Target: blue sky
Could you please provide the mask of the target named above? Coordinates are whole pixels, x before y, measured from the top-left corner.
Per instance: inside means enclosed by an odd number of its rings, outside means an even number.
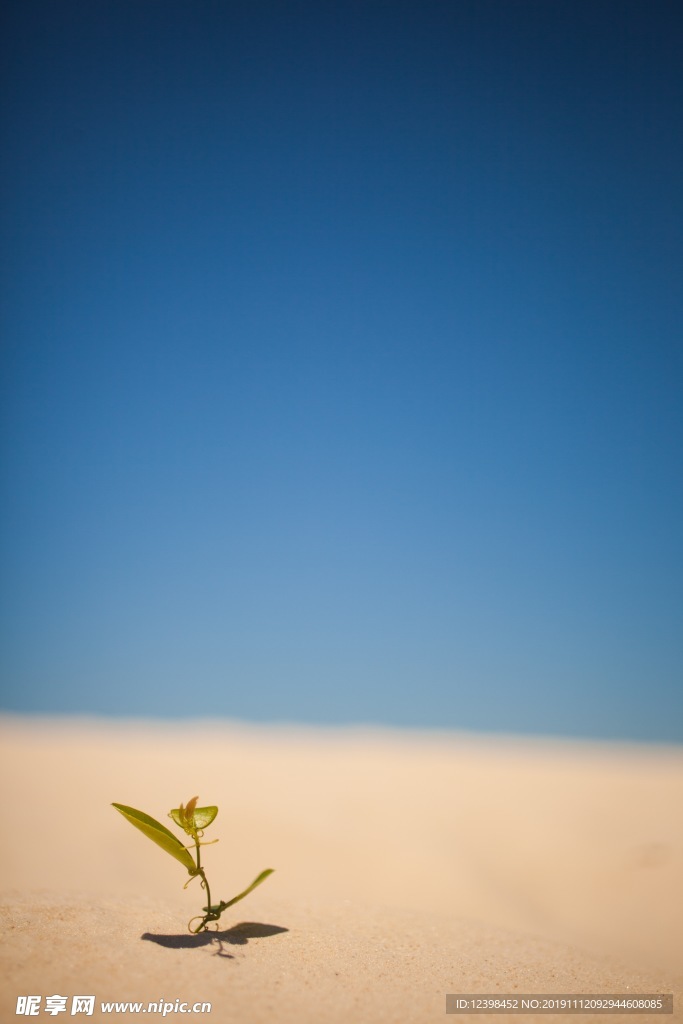
[[[10,710],[395,725],[683,741],[683,187],[681,11],[669,2],[298,2],[15,2],[3,15],[1,634],[3,707]]]

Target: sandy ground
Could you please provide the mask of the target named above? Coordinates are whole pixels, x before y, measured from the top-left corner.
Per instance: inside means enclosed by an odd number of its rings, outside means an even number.
[[[211,1013],[166,1017],[227,1022],[405,1022],[550,1019],[515,1015],[445,1017],[445,994],[675,993],[673,1017],[637,1016],[635,1020],[683,1020],[683,749],[387,731],[260,727],[231,723],[113,723],[94,720],[43,720],[0,717],[3,841],[0,847],[2,930],[0,1021],[16,1020],[17,996],[41,995],[38,1019],[89,1019],[71,1012],[73,995],[95,995],[94,1020],[149,1020],[149,1013],[102,1013],[99,1001],[211,1002]],[[224,915],[219,933],[191,936],[185,925],[202,904],[197,880],[184,891],[185,869],[128,824],[110,805],[113,800],[134,806],[169,824],[166,811],[195,795],[221,809],[207,836],[221,841],[204,849],[204,861],[215,898],[228,899],[268,866],[277,871],[264,885]],[[55,1017],[45,1013],[45,996],[67,996],[66,1012]],[[627,1019],[588,1014],[581,1021]]]

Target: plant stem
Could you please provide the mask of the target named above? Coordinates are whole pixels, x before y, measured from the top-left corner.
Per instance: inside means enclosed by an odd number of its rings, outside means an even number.
[[[221,913],[215,914],[211,908],[211,897],[209,884],[204,870],[201,864],[200,845],[198,837],[195,834],[196,859],[197,873],[201,880],[201,884],[206,893],[207,905],[207,912],[204,916],[199,926],[195,929],[189,929],[196,934],[205,929],[206,929],[208,922],[219,919]]]
[[[209,908],[209,913],[211,913],[211,902],[210,887],[203,868],[202,869],[200,858],[200,846],[198,838],[195,837],[197,861],[197,868],[207,895],[207,905]]]

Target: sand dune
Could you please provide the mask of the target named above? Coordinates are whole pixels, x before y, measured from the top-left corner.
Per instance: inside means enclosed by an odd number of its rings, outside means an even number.
[[[1,860],[3,887],[2,1020],[14,1019],[18,995],[93,994],[100,1000],[211,1001],[213,1021],[431,1021],[445,1016],[445,993],[676,993],[674,1018],[683,1002],[683,750],[667,748],[355,729],[330,730],[219,724],[112,723],[93,720],[36,720],[7,716],[0,720],[1,772],[6,799]],[[190,936],[185,925],[202,903],[197,881],[183,891],[184,869],[127,824],[109,805],[114,801],[131,804],[166,822],[166,810],[195,795],[221,808],[204,858],[215,897],[229,898],[266,866],[277,873],[223,917],[219,934]],[[143,1020],[150,1015],[128,1013],[118,1019]],[[112,1019],[97,1008],[92,1019]]]

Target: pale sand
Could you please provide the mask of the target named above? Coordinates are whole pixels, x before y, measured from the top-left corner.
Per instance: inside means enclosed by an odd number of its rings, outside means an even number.
[[[190,1019],[237,1022],[425,1022],[437,1020],[549,1020],[519,1016],[445,1017],[445,994],[453,993],[675,993],[674,1017],[631,1016],[630,1021],[683,1019],[683,753],[682,749],[371,730],[332,730],[217,724],[110,723],[92,720],[35,720],[6,716],[0,722],[3,839],[0,856],[3,897],[1,1022],[14,1020],[18,994],[95,994],[98,1000],[211,1001],[213,1012]],[[221,838],[203,854],[214,898],[230,898],[266,866],[277,872],[223,918],[225,930],[217,936],[189,936],[185,924],[203,903],[196,880],[183,892],[184,868],[131,827],[109,804],[125,802],[167,822],[166,810],[195,795],[221,809],[206,838]],[[41,1013],[37,1020],[150,1020],[149,1014],[76,1015]],[[626,1020],[622,1015],[578,1020]]]

